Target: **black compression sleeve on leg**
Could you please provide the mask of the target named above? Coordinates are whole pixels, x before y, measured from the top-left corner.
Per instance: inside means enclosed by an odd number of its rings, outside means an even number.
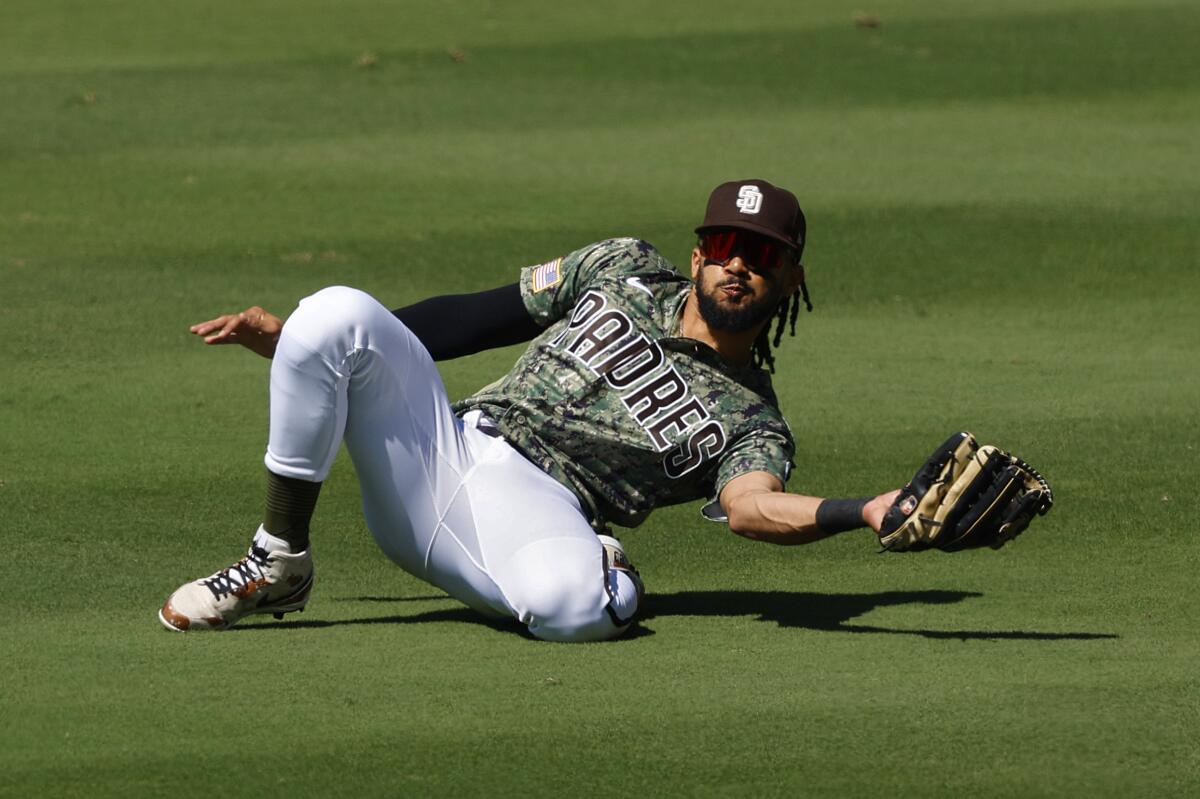
[[[816,525],[823,532],[833,534],[867,526],[863,519],[863,509],[871,497],[864,497],[855,499],[824,499],[818,506],[816,513]]]
[[[278,475],[268,470],[267,488],[263,527],[267,532],[288,542],[294,552],[306,551],[309,546],[310,524],[322,483],[299,480]]]
[[[435,361],[446,360],[472,354],[483,350],[529,341],[543,331],[531,316],[523,303],[518,282],[495,289],[471,294],[438,296],[391,312],[421,340]]]

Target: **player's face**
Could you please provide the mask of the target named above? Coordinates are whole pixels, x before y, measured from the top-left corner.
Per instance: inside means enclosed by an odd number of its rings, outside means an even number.
[[[801,272],[791,251],[769,238],[744,231],[719,231],[702,236],[699,246],[693,251],[692,264],[700,312],[706,323],[715,330],[737,333],[753,329],[770,319],[782,299],[796,290]]]

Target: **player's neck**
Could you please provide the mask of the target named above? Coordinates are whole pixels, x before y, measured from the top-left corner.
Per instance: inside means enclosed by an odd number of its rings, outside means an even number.
[[[736,366],[744,366],[749,364],[751,360],[753,345],[761,329],[761,325],[746,331],[736,333],[713,329],[701,315],[696,291],[692,290],[684,304],[680,326],[680,335],[705,343],[717,352],[727,362]]]

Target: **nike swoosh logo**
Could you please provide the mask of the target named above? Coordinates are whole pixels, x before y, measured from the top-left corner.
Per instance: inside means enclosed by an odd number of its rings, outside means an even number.
[[[651,290],[641,282],[641,279],[637,277],[628,277],[625,282],[630,285],[644,292],[652,298],[654,296]]]

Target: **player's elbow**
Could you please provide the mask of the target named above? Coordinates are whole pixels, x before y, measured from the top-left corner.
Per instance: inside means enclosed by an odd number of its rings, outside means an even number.
[[[737,535],[754,540],[771,540],[770,533],[778,527],[772,512],[782,488],[780,481],[773,475],[763,472],[752,472],[734,477],[720,491],[719,500],[730,530]]]
[[[770,543],[782,543],[775,538],[765,524],[763,516],[751,502],[731,502],[727,512],[727,523],[730,531],[737,535],[752,540],[763,541]]]
[[[755,538],[755,530],[748,523],[747,519],[731,511],[728,514],[727,523],[730,531],[737,535],[744,537],[751,538]]]
[[[724,500],[723,506],[727,519],[727,523],[731,531],[737,535],[749,538],[754,538],[760,527],[762,515],[757,506],[752,493],[742,493]]]

